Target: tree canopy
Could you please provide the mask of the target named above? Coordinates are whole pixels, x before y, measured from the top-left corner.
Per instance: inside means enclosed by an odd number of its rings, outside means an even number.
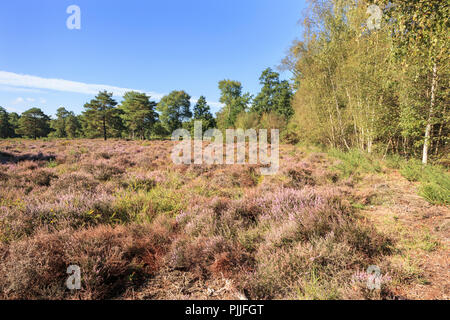
[[[29,137],[35,139],[47,136],[50,131],[50,117],[44,114],[42,110],[38,108],[32,108],[22,113],[20,118],[18,121],[18,133],[24,136]]]
[[[168,132],[172,132],[177,129],[181,128],[184,121],[192,117],[192,113],[190,109],[191,104],[190,102],[191,96],[184,91],[172,91],[171,93],[163,97],[157,105],[157,109],[160,113],[160,120],[162,125]]]
[[[157,120],[158,116],[156,112],[155,113],[156,102],[150,100],[150,97],[143,93],[133,91],[125,93],[123,101],[120,108],[123,112],[122,117],[126,130],[131,138],[135,138],[137,135],[141,140],[154,129],[153,126]]]
[[[217,115],[217,123],[220,128],[230,128],[234,127],[238,114],[248,109],[248,106],[252,98],[249,93],[242,94],[242,85],[240,82],[232,80],[223,80],[219,82],[219,90],[221,91],[220,102],[225,105]]]
[[[105,141],[109,137],[119,137],[121,132],[122,126],[120,115],[121,114],[120,110],[116,108],[117,102],[112,98],[112,94],[105,91],[102,91],[92,100],[84,105],[85,110],[83,113],[84,130],[88,137],[103,137]]]
[[[4,108],[0,106],[0,138],[9,138],[14,136],[14,129],[10,122],[8,113]]]
[[[279,73],[275,72],[270,68],[266,68],[262,73],[259,79],[262,86],[260,93],[254,98],[252,108],[251,106],[251,111],[261,115],[264,113],[269,113],[273,112],[288,119],[292,116],[294,112],[291,104],[291,100],[293,95],[291,87],[288,81],[284,80],[280,82]]]

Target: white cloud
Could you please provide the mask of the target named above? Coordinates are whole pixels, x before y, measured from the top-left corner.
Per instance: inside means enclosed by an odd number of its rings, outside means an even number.
[[[16,92],[35,93],[41,93],[46,92],[38,89],[33,89],[17,87],[6,86],[4,85],[0,85],[0,91],[7,92]]]
[[[9,112],[14,112],[19,113],[19,114],[23,112],[24,111],[14,108],[10,108],[12,107],[5,106],[4,108]]]
[[[11,104],[16,105],[24,105],[30,103],[34,103],[34,102],[38,101],[38,99],[32,98],[28,98],[18,97],[12,101]],[[41,98],[39,98],[39,101],[41,104],[45,104],[47,102],[45,99]],[[20,111],[20,110],[12,108],[10,108],[11,110],[15,112]]]
[[[0,90],[13,92],[17,91],[42,93],[42,90],[49,90],[78,93],[89,95],[95,95],[100,91],[105,90],[109,92],[113,92],[114,96],[121,97],[128,91],[136,91],[145,93],[155,100],[160,100],[164,95],[164,94],[133,89],[100,84],[91,84],[61,79],[45,78],[29,75],[20,74],[4,71],[0,71]],[[208,104],[214,109],[218,109],[223,105],[218,102],[208,101]],[[23,97],[21,101],[16,100],[16,104],[24,102]],[[40,103],[45,104],[46,100],[41,98]]]
[[[20,97],[17,98],[11,103],[16,104],[20,104],[24,102],[25,101],[24,98]]]
[[[79,93],[89,95],[95,95],[100,91],[105,90],[109,92],[113,92],[114,96],[123,96],[126,91],[136,91],[143,92],[145,91],[133,89],[117,87],[108,85],[96,84],[92,84],[60,79],[45,78],[29,75],[17,74],[12,72],[0,71],[0,84],[9,87],[14,87],[53,90],[57,91]],[[160,99],[164,95],[162,94],[151,92],[145,92],[155,99]]]

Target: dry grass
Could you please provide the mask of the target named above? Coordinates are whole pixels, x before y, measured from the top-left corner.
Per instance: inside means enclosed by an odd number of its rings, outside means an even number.
[[[408,296],[409,290],[423,284],[423,280],[408,258],[398,252],[411,245],[406,242],[408,231],[401,235],[384,222],[375,221],[365,213],[368,207],[381,207],[388,191],[383,187],[371,187],[370,177],[385,176],[387,170],[374,170],[374,175],[359,170],[354,176],[352,167],[336,170],[336,163],[325,154],[308,152],[292,146],[280,146],[280,171],[275,176],[260,176],[258,166],[220,165],[214,166],[174,165],[169,158],[173,143],[169,141],[140,142],[134,141],[67,140],[39,141],[12,140],[0,142],[0,296],[6,299],[212,299],[234,299],[244,297],[254,299],[375,299]],[[369,265],[378,265],[390,278],[383,283],[382,290],[371,291],[361,282],[355,281],[355,274],[362,275]],[[67,266],[80,265],[82,274],[82,290],[72,292],[65,287]],[[438,236],[424,234],[413,250],[435,252],[440,248]],[[428,205],[440,212],[441,207]]]

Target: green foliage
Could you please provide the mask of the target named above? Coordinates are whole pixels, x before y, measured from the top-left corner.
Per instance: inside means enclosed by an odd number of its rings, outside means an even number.
[[[421,185],[419,192],[419,194],[425,198],[429,202],[433,204],[442,205],[450,205],[450,178],[447,174],[447,176],[441,176],[435,177],[434,181],[430,182],[426,182]]]
[[[23,112],[18,122],[19,127],[18,128],[18,133],[24,136],[36,139],[39,137],[44,137],[48,135],[50,131],[50,117],[43,113],[41,109],[37,108],[32,108],[24,112]]]
[[[282,130],[286,125],[286,121],[284,116],[280,116],[280,115],[274,112],[269,112],[271,113],[263,113],[259,121],[259,128],[268,129],[268,130],[275,129]]]
[[[77,116],[71,111],[67,111],[63,106],[57,110],[56,119],[51,121],[51,126],[54,131],[51,135],[57,138],[73,138],[78,137],[80,133],[81,125],[79,121]]]
[[[407,180],[412,181],[420,182],[419,194],[432,204],[449,205],[450,203],[450,175],[442,166],[432,165],[424,166],[420,161],[414,160],[405,161],[401,168],[400,172]]]
[[[285,66],[293,72],[297,89],[293,101],[295,113],[291,120],[298,128],[298,139],[335,148],[348,149],[355,148],[369,152],[400,153],[417,157],[421,152],[434,157],[444,152],[449,140],[448,81],[450,76],[448,65],[448,8],[443,1],[403,1],[386,7],[383,14],[386,19],[378,30],[368,30],[367,25],[369,3],[365,1],[334,0],[330,1],[312,1],[311,9],[303,23],[305,32],[302,40],[295,42],[284,62]],[[389,1],[375,1],[382,7]]]
[[[103,137],[105,141],[109,137],[119,137],[122,129],[122,122],[120,117],[121,111],[116,107],[117,103],[112,97],[112,93],[102,91],[92,100],[84,105],[85,110],[83,113],[83,122],[84,126],[83,129],[87,137]]]
[[[239,113],[237,117],[236,116],[235,126],[236,128],[240,128],[246,130],[246,129],[257,128],[259,124],[259,115],[254,112],[244,112],[246,111]]]
[[[141,139],[151,134],[154,128],[153,128],[158,116],[154,110],[157,104],[153,101],[144,93],[141,93],[132,91],[125,93],[123,102],[120,107],[123,112],[122,117],[127,131],[130,137],[134,139],[137,135]]]
[[[195,121],[202,121],[202,131],[204,132],[209,129],[215,128],[216,122],[213,116],[210,111],[210,106],[208,105],[205,97],[201,96],[198,100],[193,109],[193,117],[190,121],[183,123],[183,128],[187,129],[191,134],[192,137],[194,134],[194,125]]]
[[[216,127],[215,126],[215,120],[210,110],[210,106],[208,105],[205,97],[201,96],[198,100],[196,104],[193,109],[194,113],[193,114],[193,119],[196,120],[201,120],[203,125],[203,129],[205,130]]]
[[[223,80],[219,82],[219,88],[221,92],[220,102],[226,105],[217,113],[217,124],[220,129],[233,128],[235,124],[237,117],[240,113],[246,111],[250,102],[252,97],[249,93],[242,94],[242,85],[240,82],[231,80]]]
[[[54,168],[58,166],[58,162],[54,160],[50,160],[47,164],[47,166],[45,167],[50,168]]]
[[[388,24],[391,28],[395,42],[395,52],[396,56],[408,63],[412,57],[422,57],[425,64],[420,66],[425,69],[431,70],[435,63],[443,62],[443,59],[447,59],[449,46],[448,39],[448,32],[450,9],[448,5],[445,1],[435,0],[429,0],[425,1],[421,0],[401,1],[396,2],[395,5],[390,5],[390,1],[386,0],[380,0],[376,2],[386,6],[385,15],[385,20],[389,21],[394,19],[394,23]]]
[[[281,136],[281,140],[285,143],[291,144],[295,145],[301,141],[300,135],[299,133],[300,129],[297,123],[293,121],[289,122],[286,127],[282,132]]]
[[[52,129],[54,129],[54,136],[59,138],[63,138],[67,137],[66,128],[66,120],[69,114],[69,113],[64,107],[60,107],[57,111],[56,116],[57,118],[51,122]]]
[[[10,122],[9,118],[9,114],[7,112],[4,108],[0,107],[0,138],[7,138],[14,137],[14,129]]]
[[[400,155],[396,154],[391,154],[393,155],[388,155],[385,160],[386,165],[388,168],[395,169],[400,169],[403,164],[406,161]]]
[[[329,151],[329,155],[340,160],[340,162],[333,167],[340,171],[344,177],[347,177],[353,175],[357,176],[363,173],[379,173],[382,169],[380,164],[378,160],[374,157],[357,149],[353,149],[347,152],[342,151],[337,149],[333,149]]]
[[[165,138],[169,136],[170,134],[163,125],[160,121],[157,121],[153,127],[152,137],[154,136],[158,138]]]
[[[114,217],[122,222],[130,221],[145,222],[152,222],[159,214],[165,214],[170,216],[174,216],[186,208],[186,204],[181,193],[169,188],[157,186],[147,191],[140,189],[137,190],[131,189],[126,192],[123,192],[118,196],[113,205]]]
[[[173,91],[168,95],[164,96],[157,105],[157,109],[160,113],[160,120],[162,125],[167,132],[171,132],[182,127],[182,122],[192,117],[192,114],[190,110],[190,102],[191,96],[184,91]]]
[[[11,112],[13,113],[9,113],[8,118],[10,124],[12,128],[12,137],[18,137],[19,135],[18,131],[19,123],[20,116],[15,112]]]
[[[66,120],[65,129],[67,137],[72,139],[81,136],[82,130],[80,118],[80,116],[75,116],[72,111],[70,113]]]
[[[404,161],[404,163],[401,167],[400,173],[409,181],[413,182],[414,181],[418,181],[421,179],[422,175],[423,166],[419,161],[413,160],[409,160],[411,161]]]
[[[292,116],[294,112],[291,105],[291,102],[293,94],[290,85],[288,81],[280,81],[279,77],[279,73],[273,71],[269,67],[263,71],[263,72],[259,79],[262,86],[261,92],[254,98],[252,108],[251,106],[251,111],[261,115],[264,113],[274,113],[287,119],[288,119]]]

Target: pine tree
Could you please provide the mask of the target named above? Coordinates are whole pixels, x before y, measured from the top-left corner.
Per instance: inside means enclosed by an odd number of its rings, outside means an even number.
[[[79,116],[77,116],[72,112],[70,112],[66,120],[65,130],[68,138],[72,139],[80,136],[81,134],[81,124],[79,118]]]
[[[252,111],[260,115],[264,113],[274,113],[289,119],[294,113],[291,103],[293,94],[290,85],[288,81],[280,81],[279,77],[279,73],[275,72],[270,68],[265,69],[259,79],[262,86],[261,92],[254,98],[251,110]]]
[[[119,137],[122,129],[122,124],[120,116],[120,112],[118,108],[116,108],[117,102],[112,98],[112,94],[105,91],[102,91],[92,100],[84,105],[85,110],[83,114],[85,125],[84,129],[87,136],[90,137],[103,137],[106,142],[108,137]]]
[[[14,135],[14,131],[12,126],[9,120],[9,115],[7,111],[2,107],[0,107],[0,138],[6,138],[13,137]]]
[[[155,112],[156,102],[150,101],[150,97],[143,93],[133,91],[125,93],[123,102],[120,107],[123,112],[122,117],[127,131],[133,140],[138,135],[140,139],[144,139],[146,134],[152,131],[157,118],[157,113]]]
[[[213,116],[211,112],[210,111],[210,107],[207,103],[205,96],[201,96],[198,100],[193,109],[194,112],[193,117],[194,120],[200,120],[202,121],[203,129],[206,130],[215,127],[215,121]]]
[[[12,132],[11,133],[11,137],[18,137],[19,135],[18,130],[19,126],[19,122],[20,116],[15,112],[10,112],[8,116],[9,124],[10,122]]]
[[[55,131],[51,134],[58,138],[66,138],[67,136],[66,128],[67,118],[68,118],[70,114],[71,113],[64,108],[65,107],[61,107],[57,109],[56,118],[56,119],[51,121],[51,126]]]
[[[37,108],[32,108],[24,112],[23,112],[19,120],[19,126],[18,131],[21,135],[35,139],[39,137],[45,137],[49,134],[50,130],[50,117],[44,114],[41,109]]]

